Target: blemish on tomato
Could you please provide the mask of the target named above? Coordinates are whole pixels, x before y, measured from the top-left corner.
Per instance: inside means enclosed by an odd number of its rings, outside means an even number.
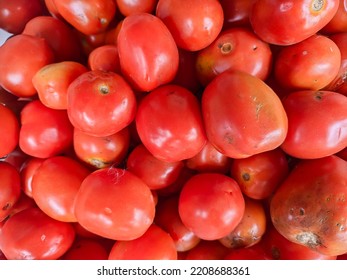
[[[250,179],[250,174],[248,173],[244,173],[243,172],[242,177],[244,181],[249,181]]]

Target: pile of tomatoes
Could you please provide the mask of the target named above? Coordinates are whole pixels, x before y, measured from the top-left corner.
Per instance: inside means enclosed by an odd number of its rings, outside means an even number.
[[[0,259],[305,259],[345,259],[347,255],[347,6],[346,0],[120,0],[0,0],[0,28],[12,34],[0,48]]]

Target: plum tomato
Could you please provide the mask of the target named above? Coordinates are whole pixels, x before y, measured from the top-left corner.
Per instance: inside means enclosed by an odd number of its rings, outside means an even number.
[[[19,123],[18,119],[14,112],[9,108],[0,103],[0,134],[2,138],[1,140],[0,151],[0,158],[1,158],[7,155],[13,151],[14,151],[19,141],[19,129],[20,131]]]
[[[241,191],[236,181],[225,175],[217,173],[201,173],[193,176],[185,183],[180,193],[178,210],[183,224],[197,236],[202,239],[207,240],[215,240],[223,237],[235,229],[240,222],[243,216],[245,208],[245,202]]]
[[[287,113],[288,119],[288,133],[281,147],[287,154],[293,157],[309,159],[318,158],[328,156],[336,153],[343,149],[347,146],[347,96],[331,91],[314,91],[307,90],[303,91],[296,91],[289,94],[283,99],[283,105]]]
[[[193,93],[186,89],[180,86],[172,84],[167,84],[152,91],[142,99],[139,105],[135,121],[138,134],[144,146],[157,158],[166,161],[172,162],[184,160],[194,156],[201,151],[206,142],[206,138],[199,101]]]
[[[113,72],[106,72],[99,70],[85,72],[78,77],[69,85],[67,92],[68,101],[67,112],[72,125],[76,128],[88,134],[99,137],[108,136],[118,132],[128,126],[134,120],[136,112],[136,99],[132,89],[122,76]]]
[[[223,26],[223,21],[224,19],[222,7],[218,0],[159,0],[156,9],[156,15],[163,21],[170,31],[178,47],[191,51],[197,51],[206,47],[214,41],[220,32]]]
[[[202,112],[208,140],[215,146],[217,150],[229,157],[234,158],[245,158],[255,154],[275,149],[281,145],[286,137],[288,126],[288,121],[287,116],[280,99],[272,89],[262,80],[247,73],[235,70],[229,70],[220,74],[206,86],[202,95]]]
[[[279,233],[292,242],[304,245],[322,254],[330,256],[336,256],[347,252],[347,219],[346,221],[347,210],[346,203],[347,191],[346,187],[347,183],[347,162],[335,155],[314,159],[300,161],[283,182],[276,191],[271,200],[270,205],[270,212],[272,223]]]
[[[155,202],[151,191],[147,185],[140,179],[129,171],[119,168],[110,167],[97,170],[91,173],[85,178],[80,187],[75,199],[75,213],[78,223],[91,232],[106,238],[117,240],[130,240],[135,239],[143,235],[153,222],[155,214]]]

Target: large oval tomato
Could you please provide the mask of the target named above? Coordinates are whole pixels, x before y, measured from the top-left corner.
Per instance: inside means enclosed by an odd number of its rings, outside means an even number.
[[[18,144],[19,140],[19,122],[17,118],[17,117],[13,111],[2,104],[0,102],[0,135],[2,135],[1,143],[0,148],[0,158],[5,156],[10,153],[15,149]]]
[[[205,89],[202,96],[202,110],[207,136],[210,142],[222,153],[232,158],[244,158],[259,153],[274,149],[281,145],[285,138],[287,131],[287,115],[279,98],[273,90],[260,79],[244,72],[229,70],[218,75]]]

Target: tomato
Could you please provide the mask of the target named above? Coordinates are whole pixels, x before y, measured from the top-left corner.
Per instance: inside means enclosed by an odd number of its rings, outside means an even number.
[[[244,214],[240,222],[235,229],[219,240],[223,245],[229,248],[233,248],[248,247],[252,246],[260,242],[265,232],[267,223],[266,218],[265,210],[262,202],[255,200],[245,198],[245,207]]]
[[[170,31],[178,47],[186,50],[193,51],[201,50],[214,41],[221,30],[223,25],[223,10],[221,4],[216,0],[159,0],[156,9],[156,15],[163,21]]]
[[[74,134],[73,143],[74,151],[79,159],[87,163],[91,166],[95,168],[103,168],[111,166],[116,166],[120,165],[127,155],[129,148],[130,142],[130,135],[128,127],[127,127],[114,134],[108,136],[100,137],[93,136],[85,133],[77,129],[74,129]]]
[[[278,188],[271,201],[270,208],[271,219],[273,224],[280,234],[292,242],[304,245],[324,255],[333,256],[343,254],[347,252],[347,239],[346,200],[347,192],[346,187],[347,181],[346,177],[347,167],[347,162],[336,156],[328,156],[321,158],[301,161]]]
[[[332,19],[321,29],[321,32],[325,33],[334,34],[340,33],[347,32],[347,1],[345,0],[339,0],[339,4],[338,9],[336,13]]]
[[[174,242],[168,233],[153,223],[143,235],[136,239],[127,241],[119,241],[115,243],[110,252],[109,256],[109,260],[177,260],[177,253]]]
[[[126,17],[123,22],[117,38],[117,43],[121,69],[124,76],[131,84],[135,90],[144,91],[150,91],[161,85],[171,82],[174,78],[178,69],[179,57],[177,46],[170,32],[163,22],[157,17],[151,14],[145,13],[139,13]],[[146,26],[145,30],[142,26]]]
[[[238,185],[233,179],[225,175],[217,173],[202,173],[193,176],[185,183],[180,193],[178,211],[184,225],[200,238],[206,240],[215,240],[223,237],[235,229],[243,217],[245,206],[244,198]]]
[[[219,242],[216,240],[209,241],[205,240],[201,240],[195,247],[188,251],[185,257],[185,260],[222,260],[229,253],[230,249],[224,246]]]
[[[54,0],[55,7],[60,15],[69,23],[76,29],[84,34],[95,34],[100,33],[106,30],[112,20],[114,19],[116,11],[116,4],[114,0],[88,0],[84,1],[74,0]]]
[[[57,259],[63,255],[70,247],[74,240],[75,234],[71,224],[58,221],[51,218],[45,214],[39,209],[35,207],[32,207],[17,213],[8,219],[2,228],[0,236],[0,247],[7,259],[18,260],[32,260],[36,259],[45,260],[52,260]]]
[[[115,0],[118,9],[121,13],[122,15],[127,16],[131,15],[132,14],[145,12],[148,13],[153,13],[156,7],[158,0]]]
[[[294,157],[310,159],[323,157],[334,154],[338,152],[347,146],[347,97],[339,93],[328,91],[311,91],[310,90],[293,92],[283,99],[283,104],[288,116],[289,124],[287,136],[281,147],[286,153]]]
[[[83,65],[77,62],[71,61],[64,61],[56,63],[49,64],[40,69],[33,77],[32,80],[33,85],[37,91],[40,101],[46,106],[53,109],[67,109],[68,105],[67,91],[70,84],[78,77],[89,70]]]
[[[0,148],[0,158],[5,156],[14,151],[19,141],[19,122],[16,116],[13,111],[2,104],[0,104],[0,135],[2,135],[1,143]]]
[[[240,248],[231,250],[225,255],[224,259],[227,260],[266,260],[270,259],[266,256],[265,251],[261,245],[257,244],[250,247],[244,248]]]
[[[234,1],[226,0],[220,0],[220,2],[223,8],[224,20],[223,29],[232,28],[230,27],[249,26],[250,24],[249,19],[249,15],[253,4],[256,0],[232,0]]]
[[[40,158],[30,157],[30,158],[26,160],[23,164],[20,169],[21,184],[21,188],[24,193],[29,197],[32,198],[32,180],[34,175],[36,171],[39,167],[45,160],[46,159]]]
[[[272,53],[269,45],[260,39],[248,28],[231,28],[220,33],[214,42],[199,52],[197,56],[196,69],[198,77],[201,83],[206,86],[214,77],[223,72],[230,69],[238,70],[246,72],[263,80],[265,80],[268,76],[272,67]]]
[[[109,255],[106,249],[102,243],[98,240],[89,238],[77,238],[72,245],[68,250],[60,259],[65,260],[107,260]]]
[[[112,45],[108,44],[107,45],[103,45],[92,50],[89,55],[88,58],[88,64],[90,69],[93,70],[97,70],[108,71],[117,73],[121,73],[120,64],[119,60],[118,49],[116,45]]]
[[[139,136],[144,146],[156,157],[164,161],[175,162],[190,158],[194,156],[201,151],[206,142],[206,138],[198,99],[188,90],[180,86],[168,84],[154,90],[144,97],[139,105],[136,117],[136,125]]]
[[[76,128],[90,135],[101,137],[108,136],[118,132],[126,127],[134,120],[136,111],[136,99],[133,91],[126,81],[118,74],[111,72],[107,72],[96,70],[87,72],[82,74],[73,81],[68,88],[67,94],[68,98],[68,103],[67,112],[72,125]]]
[[[34,207],[36,206],[35,202],[32,198],[28,196],[23,192],[21,192],[19,198],[12,207],[10,212],[7,217],[3,222],[5,223],[7,219],[14,215],[15,214],[28,208]]]
[[[38,16],[42,15],[44,11],[44,6],[41,0],[14,0],[10,1],[0,1],[0,28],[5,30],[10,33],[14,34],[18,34],[22,32],[24,28],[26,23],[31,19]]]
[[[259,153],[275,149],[282,144],[286,136],[288,122],[286,113],[279,98],[273,90],[268,86],[262,80],[247,73],[234,70],[229,70],[218,75],[205,89],[202,96],[202,112],[208,140],[215,146],[218,151],[231,158],[244,158]]]
[[[250,20],[253,30],[260,38],[266,42],[277,45],[289,45],[297,43],[312,36],[328,23],[334,16],[337,11],[339,4],[339,0],[288,0],[256,0],[253,5],[250,14]]]
[[[67,112],[64,110],[57,110],[49,108],[44,105],[38,100],[34,100],[27,104],[23,109],[21,113],[21,126],[19,134],[19,145],[23,152],[31,156],[41,158],[47,158],[61,153],[67,150],[72,145],[73,137],[73,128],[68,118]]]
[[[0,61],[2,62],[0,65],[0,86],[15,95],[21,97],[30,97],[35,95],[36,91],[32,83],[32,79],[36,72],[44,66],[54,62],[54,54],[51,48],[45,39],[23,34],[19,34],[9,38],[0,48]],[[25,46],[25,51],[23,51],[23,46]]]
[[[17,169],[9,163],[0,161],[0,222],[4,220],[11,212],[13,207],[18,200],[20,196],[21,191],[20,182],[20,175]]]
[[[88,175],[82,183],[75,199],[75,213],[78,222],[89,231],[107,238],[117,240],[130,240],[135,239],[143,235],[153,222],[155,213],[155,205],[152,193],[148,186],[140,179],[129,171],[123,169],[110,167],[97,170]]]
[[[339,71],[341,62],[341,53],[337,45],[330,38],[320,35],[314,35],[294,45],[284,47],[277,56],[274,67],[275,76],[278,82],[283,86],[293,90],[305,89],[318,90],[323,88],[329,84],[335,78]]]
[[[265,199],[270,197],[279,185],[287,176],[289,172],[289,165],[285,153],[279,148],[269,151],[257,154],[247,158],[233,160],[230,170],[231,177],[237,181],[243,193],[247,196],[254,199]]]

